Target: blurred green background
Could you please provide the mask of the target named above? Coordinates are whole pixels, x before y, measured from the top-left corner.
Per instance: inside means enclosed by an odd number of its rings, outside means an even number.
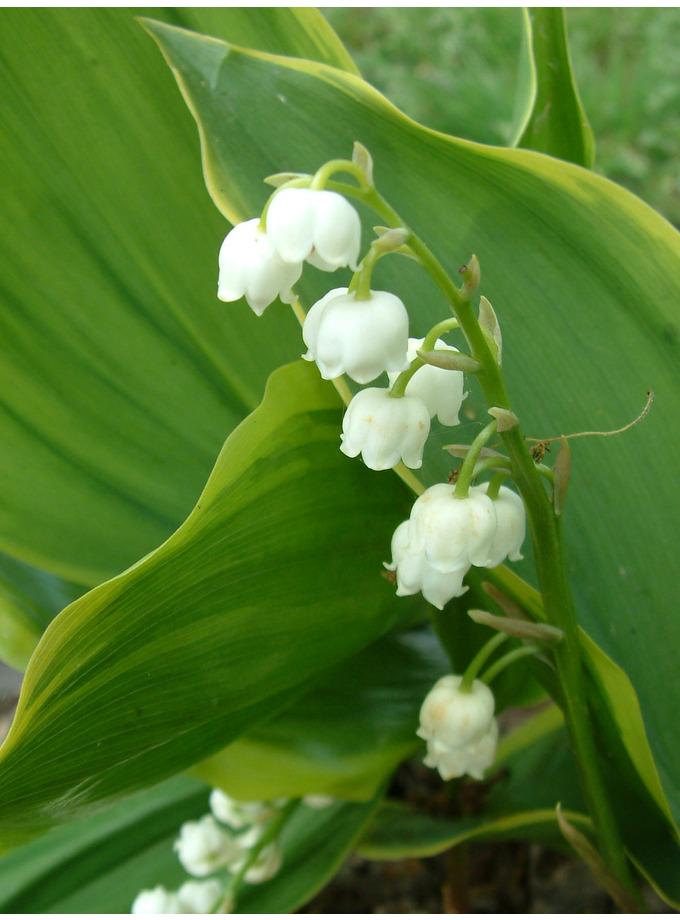
[[[341,37],[365,78],[412,118],[435,129],[485,143],[506,145],[509,139],[518,65],[521,22],[521,10],[510,8],[326,8],[321,10]],[[581,98],[596,138],[596,170],[634,192],[676,225],[680,226],[680,65],[680,8],[569,8],[566,12],[574,69]]]

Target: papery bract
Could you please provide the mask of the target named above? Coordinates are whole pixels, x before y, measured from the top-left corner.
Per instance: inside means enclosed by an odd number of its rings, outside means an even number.
[[[353,271],[357,270],[361,239],[361,222],[355,208],[341,195],[332,191],[295,188],[285,188],[274,194],[266,214],[267,234],[280,258],[286,262],[296,263],[305,260],[325,271],[332,271],[341,267],[350,266]]]
[[[450,426],[459,424],[459,413],[464,397],[464,374],[460,371],[447,370],[429,365],[425,365],[417,370],[406,386],[405,395],[417,397],[426,404],[431,419],[436,415],[442,424]],[[424,339],[409,338],[408,343],[407,357],[410,363],[417,356],[417,352],[423,345]],[[457,352],[456,348],[438,339],[435,345],[435,349]],[[398,375],[392,372],[389,376],[390,384],[394,383]]]
[[[410,468],[416,469],[422,466],[423,449],[430,429],[430,419],[425,405],[417,398],[406,396],[399,398],[391,397],[387,389],[367,388],[356,394],[351,401],[344,416],[341,449],[348,457],[355,457],[361,453],[364,463],[373,470],[383,470],[392,468],[401,460]]]
[[[302,274],[302,259],[295,263],[283,261],[273,248],[267,234],[261,229],[257,218],[236,225],[226,237],[220,249],[219,260],[218,299],[229,303],[244,297],[258,316],[278,297],[284,302],[291,303],[293,299],[291,288]]]
[[[303,339],[309,350],[303,357],[307,360],[316,361],[323,379],[332,379],[346,373],[358,383],[364,384],[373,380],[385,371],[404,371],[409,365],[406,355],[408,335],[408,314],[401,300],[390,292],[371,291],[369,299],[359,300],[345,288],[338,288],[331,291],[313,305],[306,318],[303,328]]]

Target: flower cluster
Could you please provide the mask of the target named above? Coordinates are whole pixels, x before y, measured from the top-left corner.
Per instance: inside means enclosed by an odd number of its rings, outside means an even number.
[[[315,362],[324,380],[346,376],[363,387],[386,373],[389,387],[371,386],[358,390],[350,401],[343,420],[340,450],[374,470],[386,470],[401,462],[412,469],[420,469],[432,419],[446,426],[456,425],[465,395],[463,371],[483,371],[480,355],[462,355],[438,336],[464,323],[462,311],[434,326],[423,339],[409,338],[409,317],[403,301],[393,293],[371,289],[371,275],[377,259],[389,252],[402,251],[427,265],[416,237],[405,226],[383,231],[360,263],[361,227],[358,213],[341,194],[323,188],[333,171],[347,171],[357,178],[360,186],[347,194],[370,190],[363,202],[375,204],[370,157],[362,148],[352,163],[331,160],[312,177],[295,177],[273,194],[261,218],[236,226],[226,238],[220,253],[219,297],[227,302],[243,296],[258,315],[277,297],[293,303],[292,285],[300,278],[305,261],[326,272],[348,266],[356,273],[348,287],[336,287],[312,305],[303,324],[304,359]],[[523,501],[515,492],[501,484],[510,471],[509,461],[486,460],[478,466],[483,446],[502,424],[497,413],[466,451],[457,486],[441,482],[429,488],[416,500],[409,518],[398,526],[391,541],[392,561],[384,566],[395,574],[398,596],[421,594],[438,609],[467,590],[462,582],[472,566],[496,567],[506,559],[519,560],[526,527]],[[422,705],[418,734],[427,741],[426,764],[437,768],[444,780],[467,774],[479,780],[494,758],[498,734],[491,691],[471,673],[467,679],[451,674],[437,683]],[[211,801],[214,816],[184,828],[177,847],[182,864],[195,876],[207,876],[217,867],[246,867],[239,854],[266,815],[259,805],[234,805],[215,792]],[[464,285],[448,302],[469,306],[480,276],[476,257],[463,269]],[[278,863],[266,847],[244,877],[275,871]],[[480,319],[499,351],[500,333],[490,304]],[[480,469],[495,469],[493,482],[470,486]],[[215,817],[232,828],[229,834],[218,826]],[[515,416],[505,409],[504,424]],[[251,827],[235,837],[232,830]]]
[[[403,596],[422,592],[425,599],[441,610],[450,598],[461,596],[467,590],[462,581],[472,565],[490,567],[498,566],[506,557],[515,560],[521,559],[520,549],[525,535],[525,512],[521,499],[510,489],[502,487],[494,500],[487,495],[488,484],[471,488],[467,497],[457,498],[453,485],[441,483],[428,488],[415,502],[409,520],[399,525],[392,538],[392,563],[384,563],[388,570],[396,572],[397,594]]]
[[[425,765],[436,768],[443,779],[447,780],[467,774],[480,781],[486,769],[493,763],[498,737],[498,728],[494,713],[495,707],[493,693],[483,681],[474,680],[469,690],[461,689],[463,678],[457,675],[448,675],[439,680],[427,696],[420,710],[420,725],[417,734],[427,742],[427,755],[424,761]]]
[[[211,913],[221,903],[223,913],[228,906],[224,879],[209,877],[225,871],[234,876],[244,869],[243,878],[247,883],[256,884],[268,880],[277,873],[281,865],[281,856],[276,842],[272,841],[263,846],[260,842],[269,822],[279,814],[280,807],[286,803],[237,802],[218,789],[213,789],[210,798],[211,813],[195,821],[184,822],[174,846],[179,861],[188,874],[203,881],[188,881],[175,892],[169,892],[162,886],[140,892],[133,904],[131,913],[157,914],[162,913]],[[260,848],[253,860],[253,850],[260,843]]]
[[[229,303],[244,297],[256,314],[260,315],[278,297],[289,304],[293,301],[292,286],[301,277],[304,260],[325,272],[349,265],[356,271],[359,253],[361,228],[358,213],[342,196],[332,191],[295,188],[284,188],[274,195],[266,216],[266,229],[261,217],[237,224],[224,239],[219,255],[218,299]]]

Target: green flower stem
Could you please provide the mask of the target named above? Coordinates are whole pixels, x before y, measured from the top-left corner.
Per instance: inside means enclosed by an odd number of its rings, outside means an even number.
[[[277,839],[287,821],[300,803],[300,799],[296,798],[288,801],[277,816],[270,821],[257,843],[250,849],[250,853],[241,869],[233,876],[228,885],[221,903],[215,912],[220,913],[230,912],[231,904],[247,872],[255,863],[258,857],[265,847]]]
[[[437,340],[440,336],[453,329],[458,328],[459,324],[457,318],[450,318],[439,323],[432,327],[425,337],[420,349],[423,353],[435,350]]]
[[[497,472],[491,479],[487,489],[487,496],[492,499],[497,498],[501,487],[503,483],[508,476],[508,474],[504,472]]]
[[[462,692],[470,692],[474,681],[482,667],[497,648],[510,637],[507,633],[501,633],[499,632],[486,642],[468,665],[465,671],[460,685],[458,689]]]
[[[633,880],[603,776],[592,727],[585,685],[575,608],[569,583],[560,519],[554,512],[538,472],[525,444],[520,427],[516,425],[500,435],[513,466],[513,477],[526,507],[535,558],[539,584],[548,623],[561,629],[565,636],[553,655],[563,695],[564,716],[584,795],[594,826],[601,854],[612,871],[636,900],[641,910],[646,909]],[[411,231],[407,245],[436,283],[452,309],[468,342],[470,352],[480,363],[478,378],[488,405],[510,409],[510,403],[500,370],[475,314],[472,304],[465,301],[444,268],[422,240]],[[338,186],[338,190],[357,198],[374,209],[387,224],[393,227],[407,227],[399,215],[374,189],[360,190],[346,185]]]
[[[402,397],[405,393],[407,385],[418,369],[420,369],[425,363],[421,358],[417,357],[412,360],[408,369],[400,373],[390,390],[389,395],[396,398]]]
[[[327,162],[316,172],[309,187],[314,190],[331,189],[330,177],[334,174],[339,172],[343,172],[353,176],[358,181],[360,189],[364,190],[370,188],[367,182],[366,174],[362,168],[351,161],[342,159],[335,159]],[[358,190],[355,187],[354,192]]]
[[[537,645],[524,645],[509,652],[490,666],[481,677],[482,681],[488,684],[499,674],[514,662],[524,657],[537,654],[541,651]]]
[[[476,465],[482,450],[488,441],[497,432],[497,420],[493,419],[477,436],[472,443],[459,472],[458,478],[455,486],[454,497],[458,499],[463,499],[467,497],[471,481],[472,481]]]
[[[375,246],[371,246],[368,251],[357,271],[354,275],[348,289],[348,292],[354,292],[356,300],[363,301],[369,300],[371,296],[371,280],[374,267],[378,259],[385,254],[380,252]]]

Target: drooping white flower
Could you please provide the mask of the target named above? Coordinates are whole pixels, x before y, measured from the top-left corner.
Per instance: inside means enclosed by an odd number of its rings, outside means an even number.
[[[222,886],[215,878],[203,882],[195,881],[188,881],[181,886],[177,893],[181,913],[204,914],[212,913],[222,895]]]
[[[257,884],[271,879],[280,869],[282,862],[281,854],[277,844],[273,842],[264,847],[257,857],[253,865],[249,867],[244,876],[245,880],[251,884]],[[233,861],[230,865],[230,872],[240,872],[249,856],[246,852],[237,860]]]
[[[332,271],[349,265],[356,272],[361,242],[361,223],[356,209],[341,195],[333,191],[292,188],[284,188],[275,194],[267,210],[266,221],[267,234],[280,258],[285,262],[298,263],[307,260],[321,270]]]
[[[428,753],[422,762],[427,766],[437,769],[442,779],[447,780],[467,774],[477,780],[482,780],[486,769],[491,766],[495,758],[498,738],[498,727],[496,719],[493,719],[489,730],[478,742],[458,748],[435,752],[432,745],[428,742]]]
[[[178,896],[176,892],[168,892],[165,887],[159,885],[153,889],[141,891],[136,897],[132,905],[131,910],[131,914],[177,914],[182,912]]]
[[[388,389],[368,388],[359,392],[353,397],[343,418],[343,432],[341,436],[341,451],[351,458],[361,454],[364,462],[372,470],[383,470],[392,468],[401,460],[410,468],[416,469],[422,466],[423,449],[430,429],[430,420],[426,407],[419,399],[407,396],[396,398],[390,396]]]
[[[474,680],[469,691],[461,691],[462,675],[447,675],[436,683],[424,701],[420,713],[420,725],[416,733],[427,742],[427,755],[424,761],[425,765],[437,768],[443,778],[447,780],[467,773],[477,779],[482,779],[484,770],[494,761],[498,732],[497,725],[494,715],[495,704],[492,692],[482,681]]]
[[[408,529],[410,552],[415,553],[423,551],[428,562],[434,569],[445,573],[468,569],[471,565],[484,566],[488,565],[491,546],[497,527],[497,518],[494,503],[484,493],[471,490],[466,498],[459,498],[454,495],[454,486],[441,482],[429,488],[419,497],[412,508]]]
[[[278,296],[283,302],[291,303],[293,299],[291,288],[298,280],[302,272],[302,259],[295,262],[282,260],[274,249],[268,236],[259,226],[259,218],[237,224],[227,235],[220,249],[219,262],[218,298],[225,302],[231,302],[244,297],[258,317]]]
[[[407,369],[408,314],[402,301],[392,293],[372,290],[367,300],[357,300],[354,293],[350,294],[347,288],[339,288],[331,291],[314,304],[307,315],[303,328],[303,339],[309,350],[303,357],[307,360],[316,361],[323,379],[332,379],[346,373],[359,384],[369,383],[385,371],[399,371]]]
[[[392,563],[384,563],[386,569],[396,572],[398,596],[407,596],[422,592],[425,599],[442,611],[446,603],[454,597],[462,596],[468,589],[462,584],[469,567],[467,566],[453,572],[443,573],[432,567],[427,560],[422,549],[417,552],[411,551],[409,539],[409,521],[404,521],[396,529],[392,539]]]
[[[262,802],[244,802],[233,799],[221,790],[216,788],[211,793],[209,802],[212,813],[219,821],[235,829],[239,829],[268,820],[276,811],[270,804]]]
[[[497,519],[497,528],[489,550],[489,556],[485,566],[492,568],[500,564],[507,558],[513,561],[520,561],[523,557],[520,551],[525,537],[526,527],[526,515],[523,502],[519,495],[505,486],[501,486],[498,496],[493,501]],[[479,486],[471,488],[470,493],[486,494],[490,483],[484,483]]]
[[[198,821],[185,822],[180,829],[180,835],[174,844],[174,848],[182,865],[189,874],[198,877],[204,877],[229,864],[240,852],[239,847],[233,836],[226,832],[216,821],[212,815],[206,815]]]
[[[464,397],[464,374],[460,371],[450,371],[430,365],[425,365],[417,370],[406,386],[405,395],[417,397],[426,404],[431,419],[436,415],[442,424],[450,426],[459,424],[459,413]],[[424,339],[409,338],[408,343],[407,357],[410,363],[417,356],[417,352],[423,345]],[[456,348],[438,339],[435,345],[435,349],[457,352]],[[395,381],[398,375],[392,372],[389,376],[391,386]]]

